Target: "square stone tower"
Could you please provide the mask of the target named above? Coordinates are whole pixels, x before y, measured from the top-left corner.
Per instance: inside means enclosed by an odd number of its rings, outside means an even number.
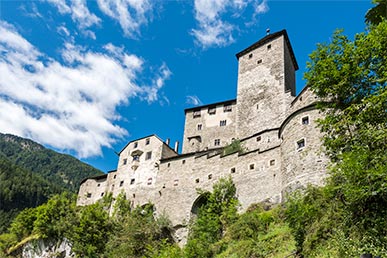
[[[278,128],[284,120],[291,103],[295,97],[295,72],[298,67],[286,30],[283,30],[275,33],[266,35],[265,37],[244,50],[236,54],[238,61],[237,115],[237,137],[241,139],[267,129]]]

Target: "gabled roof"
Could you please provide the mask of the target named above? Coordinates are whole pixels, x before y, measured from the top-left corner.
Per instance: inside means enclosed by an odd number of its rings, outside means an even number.
[[[150,135],[136,139],[128,142],[121,150],[118,154],[119,156],[123,150],[131,143],[134,142],[147,138],[154,137],[156,138],[166,146],[170,149],[174,151],[176,154],[175,150],[168,145],[160,138],[155,134],[152,134]]]
[[[267,35],[263,38],[250,46],[236,54],[238,61],[240,57],[252,51],[281,36],[284,36],[287,45],[296,71],[297,70],[299,69],[290,41],[287,33],[286,30],[282,30],[277,32],[270,34]]]

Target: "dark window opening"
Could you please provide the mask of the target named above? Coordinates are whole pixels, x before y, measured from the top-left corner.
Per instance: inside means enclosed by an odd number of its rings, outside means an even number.
[[[233,173],[237,172],[236,171],[235,167],[233,168],[231,168],[230,172]]]
[[[262,59],[259,59],[257,62],[257,64],[261,64],[262,63]]]
[[[224,105],[223,111],[226,112],[231,112],[232,110],[232,105]]]
[[[249,166],[250,170],[253,170],[255,166],[253,165],[255,164],[250,164]]]
[[[220,122],[220,126],[226,126],[227,122],[227,120],[221,120]]]
[[[309,123],[309,117],[307,116],[305,117],[303,117],[302,120],[302,124],[304,125],[308,125]]]
[[[150,139],[148,138],[147,137],[146,142],[145,144],[148,145],[150,144]]]
[[[145,160],[147,160],[151,159],[152,155],[152,152],[147,152],[146,155]]]
[[[208,110],[208,114],[212,115],[216,114],[216,107],[209,107]]]
[[[132,185],[135,183],[135,179],[133,177],[130,182],[131,186]]]
[[[121,181],[119,186],[122,187],[124,183],[124,181]]]
[[[303,139],[298,141],[297,142],[297,149],[301,149],[301,148],[305,147],[305,139]]]
[[[196,118],[201,117],[201,111],[200,110],[196,110],[194,111],[193,112],[193,118]]]

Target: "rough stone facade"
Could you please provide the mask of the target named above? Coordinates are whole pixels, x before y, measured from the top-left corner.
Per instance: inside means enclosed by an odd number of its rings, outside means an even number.
[[[180,155],[165,142],[153,135],[132,141],[120,152],[117,170],[101,176],[86,179],[81,183],[78,198],[78,205],[86,205],[94,203],[108,193],[112,193],[114,198],[123,191],[134,206],[143,205],[150,202],[155,205],[155,215],[166,214],[174,226],[176,239],[183,245],[186,240],[188,223],[200,203],[200,197],[196,189],[211,190],[213,185],[219,178],[231,176],[236,186],[241,211],[246,210],[251,204],[264,201],[279,203],[286,197],[286,193],[309,184],[323,184],[328,159],[322,154],[321,135],[315,120],[322,116],[315,107],[316,98],[306,87],[296,98],[295,93],[295,72],[298,68],[286,30],[269,35],[237,54],[239,65],[237,99],[184,110],[186,117],[182,152]],[[240,152],[224,155],[224,147],[238,138],[244,150]]]

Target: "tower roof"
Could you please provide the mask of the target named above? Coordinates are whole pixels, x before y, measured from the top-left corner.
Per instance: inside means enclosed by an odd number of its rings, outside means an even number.
[[[286,30],[283,30],[270,34],[267,35],[263,38],[250,46],[236,54],[238,61],[240,57],[265,44],[281,36],[284,36],[286,44],[287,44],[290,54],[292,60],[296,71],[297,70],[299,69],[290,41],[288,36]]]

